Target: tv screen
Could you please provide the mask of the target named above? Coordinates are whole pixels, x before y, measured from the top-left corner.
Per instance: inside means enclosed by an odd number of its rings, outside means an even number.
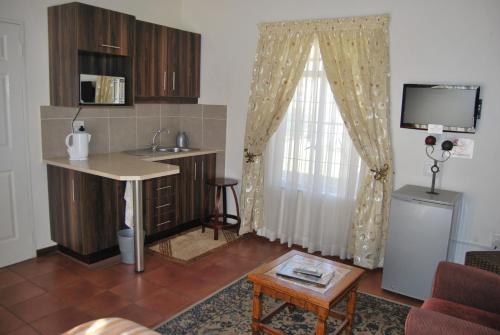
[[[429,124],[443,125],[443,131],[454,132],[475,133],[476,123],[480,107],[480,103],[479,94],[480,90],[479,86],[451,85],[434,85],[412,84],[404,84],[401,119],[401,127],[407,128],[427,130]]]

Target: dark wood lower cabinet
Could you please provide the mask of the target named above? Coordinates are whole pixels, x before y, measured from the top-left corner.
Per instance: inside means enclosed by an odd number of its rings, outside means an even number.
[[[48,179],[51,237],[59,246],[61,250],[83,261],[90,263],[118,254],[117,231],[124,228],[125,206],[124,196],[126,183],[64,168],[48,165],[47,169]],[[160,161],[167,164],[178,165],[181,172],[177,175],[167,176],[143,181],[143,210],[144,228],[146,232],[146,242],[148,243],[198,225],[203,209],[206,216],[213,211],[215,201],[214,190],[208,188],[205,181],[215,177],[216,154],[210,154]]]
[[[179,211],[179,216],[178,220],[183,223],[199,220],[203,209],[209,214],[214,207],[215,199],[214,189],[207,188],[206,181],[211,178],[215,178],[215,174],[216,154],[209,154],[159,161],[162,163],[170,164],[179,166],[180,170],[178,177],[178,185],[179,189],[177,198]],[[206,201],[203,207],[203,201]]]
[[[47,171],[48,174],[51,238],[60,245],[83,256],[92,254],[110,248],[117,247],[117,232],[124,223],[124,216],[125,204],[123,197],[125,190],[125,183],[118,181],[72,170],[48,165]]]

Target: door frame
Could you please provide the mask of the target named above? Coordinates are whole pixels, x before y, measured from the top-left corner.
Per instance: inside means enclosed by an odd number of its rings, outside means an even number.
[[[31,132],[29,132],[29,122],[30,118],[27,112],[27,72],[26,49],[26,30],[24,21],[20,20],[7,18],[0,16],[0,22],[11,24],[18,25],[20,29],[20,43],[22,59],[22,73],[19,78],[22,78],[22,84],[20,85],[21,93],[21,99],[22,103],[21,110],[23,120],[26,127],[26,134],[27,134],[25,146],[22,150],[26,158],[25,165],[27,177],[25,175],[28,185],[28,192],[27,196],[28,202],[25,207],[28,212],[27,214],[30,227],[32,244],[31,249],[32,258],[37,257],[36,234],[34,219],[34,213],[33,190],[31,170],[31,152],[30,141],[32,137]]]

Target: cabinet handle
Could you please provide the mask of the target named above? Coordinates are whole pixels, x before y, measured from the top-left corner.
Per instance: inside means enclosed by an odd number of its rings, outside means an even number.
[[[102,44],[99,46],[103,47],[116,49],[120,49],[122,47],[108,44]]]
[[[158,191],[165,189],[172,188],[172,186],[171,185],[167,185],[167,186],[157,188],[157,192]]]
[[[204,160],[202,160],[201,164],[202,163],[201,177],[203,181],[204,179]]]
[[[197,164],[198,163],[194,162],[194,179],[196,182],[197,178]]]
[[[175,91],[176,83],[176,73],[174,70],[172,80],[173,90],[174,91]]]
[[[171,206],[171,203],[166,203],[168,204],[164,204],[162,205],[156,206],[156,209],[163,208],[164,207]]]
[[[160,223],[156,225],[158,227],[166,224],[171,223],[171,220],[167,220],[167,221]]]
[[[72,190],[72,201],[75,202],[75,192],[74,179],[71,180]]]
[[[166,91],[166,87],[167,73],[168,72],[164,71],[163,82],[163,89],[164,93]]]

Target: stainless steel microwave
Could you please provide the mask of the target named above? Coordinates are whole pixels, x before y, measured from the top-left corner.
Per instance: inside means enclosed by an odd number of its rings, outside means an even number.
[[[108,76],[84,74],[80,74],[80,104],[125,104],[125,78],[123,77]]]

